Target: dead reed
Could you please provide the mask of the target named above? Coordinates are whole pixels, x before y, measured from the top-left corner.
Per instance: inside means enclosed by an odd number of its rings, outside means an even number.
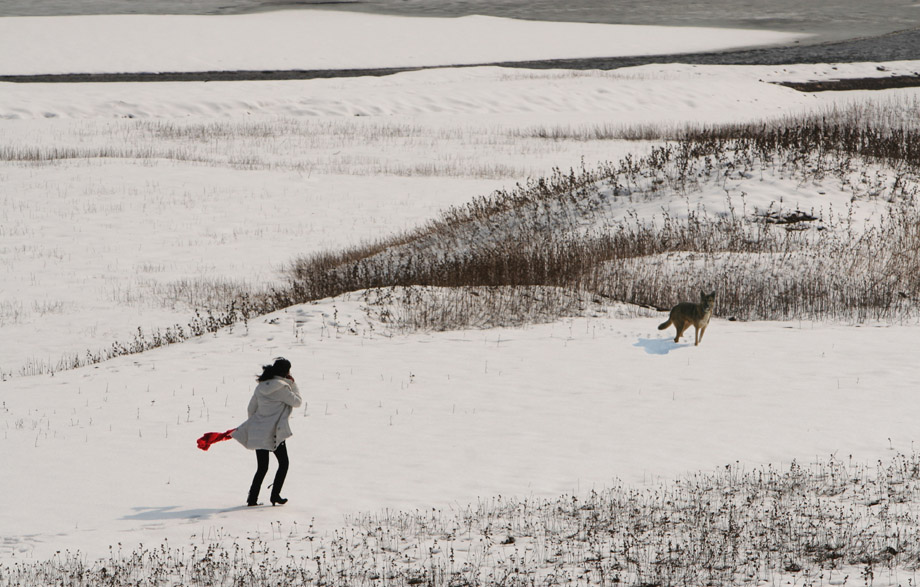
[[[918,317],[918,228],[920,217],[917,207],[918,131],[843,124],[816,119],[775,126],[751,125],[689,131],[680,139],[655,148],[645,158],[629,158],[593,169],[563,171],[457,206],[418,230],[374,245],[301,259],[292,264],[290,289],[274,294],[286,305],[362,289],[414,285],[457,288],[542,286],[567,288],[578,296],[600,295],[606,299],[653,307],[665,307],[688,292],[711,287],[719,292],[718,314],[749,320],[907,321]],[[730,215],[710,215],[706,210],[690,210],[682,217],[667,215],[657,223],[641,217],[611,218],[613,203],[664,200],[716,184],[730,192],[742,180],[764,174],[779,175],[801,181],[833,181],[851,191],[853,199],[884,199],[890,203],[890,212],[873,227],[857,227],[845,218],[819,218],[805,211],[736,211],[729,197]],[[462,327],[447,317],[439,328]],[[445,317],[464,314],[440,310]],[[884,171],[866,174],[871,166]]]

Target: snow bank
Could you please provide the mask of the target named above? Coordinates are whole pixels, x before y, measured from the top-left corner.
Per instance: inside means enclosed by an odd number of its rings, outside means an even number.
[[[128,15],[0,18],[0,74],[149,72],[223,70],[376,68],[469,64],[508,61],[693,52],[790,42],[804,35],[777,32],[706,28],[539,22],[480,16],[456,18],[413,18],[326,11],[300,10],[224,16]]]

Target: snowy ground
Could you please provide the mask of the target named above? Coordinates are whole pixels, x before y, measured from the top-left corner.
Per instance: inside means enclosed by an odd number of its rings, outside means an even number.
[[[626,25],[539,22],[482,16],[455,18],[413,18],[308,10],[220,16],[132,16],[8,17],[0,21],[0,70],[5,74],[60,73],[82,72],[91,73],[284,69],[330,69],[453,65],[541,59],[642,55],[653,53],[693,52],[793,42],[804,35],[766,31],[694,28],[680,29]]]
[[[348,515],[385,510],[452,509],[496,495],[545,498],[603,488],[619,480],[635,485],[732,463],[806,463],[833,455],[868,463],[913,448],[920,408],[911,400],[920,379],[910,348],[916,328],[823,326],[803,324],[713,322],[701,347],[674,344],[655,328],[661,317],[579,319],[525,329],[445,333],[392,338],[346,333],[330,325],[334,312],[347,325],[356,304],[339,301],[296,308],[233,332],[53,376],[19,379],[3,384],[4,451],[14,475],[4,476],[3,559],[44,558],[63,548],[105,555],[109,544],[202,543],[212,538],[272,540],[271,521],[330,532]],[[293,465],[284,491],[291,501],[284,507],[252,512],[222,511],[243,503],[255,460],[235,443],[218,444],[205,454],[193,446],[201,432],[225,430],[241,422],[259,364],[282,354],[291,360],[307,403],[291,419],[295,435],[288,443]]]
[[[43,559],[64,548],[101,557],[112,544],[196,544],[252,538],[283,543],[276,521],[329,534],[350,515],[392,509],[454,508],[497,495],[550,497],[602,487],[619,479],[634,485],[736,462],[752,465],[851,456],[866,464],[915,447],[918,405],[910,400],[920,380],[911,344],[917,328],[713,321],[702,346],[675,345],[656,327],[663,317],[627,311],[528,328],[388,337],[370,329],[355,300],[334,300],[295,308],[203,339],[52,376],[12,377],[0,384],[0,449],[7,474],[0,477],[0,563]],[[826,108],[870,94],[804,94],[766,82],[880,74],[875,64],[778,67],[649,66],[614,72],[530,72],[485,68],[416,72],[381,78],[252,83],[0,85],[0,372],[16,374],[23,366],[123,340],[135,330],[185,321],[192,309],[157,293],[182,280],[271,281],[294,255],[355,244],[411,227],[449,206],[550,170],[610,159],[646,148],[637,143],[529,138],[535,129],[753,120]],[[140,67],[144,69],[406,65],[398,44],[382,41],[369,52],[324,52],[327,62],[292,62],[289,50],[264,43],[246,54],[220,51],[225,60],[173,38],[173,62],[147,62],[115,37],[95,52],[57,51],[81,35],[84,22],[105,37],[106,18],[0,20],[24,44],[40,30],[54,34],[32,46],[20,69],[0,61],[0,73]],[[307,403],[294,417],[285,508],[225,512],[243,501],[255,460],[232,442],[201,453],[193,445],[200,433],[233,427],[242,419],[259,365],[281,354],[290,359]],[[601,34],[590,50],[612,55],[697,50],[698,31],[680,29],[680,34]],[[372,38],[384,17],[338,14],[323,30]],[[580,55],[582,29],[542,23],[540,32]],[[815,187],[776,183],[776,199],[811,201]],[[442,24],[423,19],[393,19],[419,39]],[[747,32],[705,36],[712,48],[747,43]],[[505,26],[511,36],[526,25],[498,19],[469,19],[466,24]],[[920,63],[886,64],[889,73],[912,72]],[[917,96],[912,89],[871,95],[883,99]],[[514,56],[535,58],[527,43]],[[724,195],[715,191],[710,206],[722,206]],[[490,51],[487,61],[509,58]]]

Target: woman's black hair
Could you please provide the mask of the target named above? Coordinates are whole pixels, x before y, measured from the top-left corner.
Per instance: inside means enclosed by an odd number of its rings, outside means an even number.
[[[281,356],[275,359],[273,364],[263,366],[263,373],[256,379],[260,382],[266,381],[278,376],[285,377],[289,375],[291,367],[291,362]]]

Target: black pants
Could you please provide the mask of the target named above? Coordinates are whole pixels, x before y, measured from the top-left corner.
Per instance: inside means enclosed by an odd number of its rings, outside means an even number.
[[[248,503],[257,503],[260,488],[268,470],[270,450],[256,449],[257,465],[257,470],[253,479],[248,498]],[[282,442],[274,452],[278,463],[278,469],[275,475],[271,488],[271,497],[276,498],[280,497],[280,493],[288,470],[289,462],[285,442]]]

